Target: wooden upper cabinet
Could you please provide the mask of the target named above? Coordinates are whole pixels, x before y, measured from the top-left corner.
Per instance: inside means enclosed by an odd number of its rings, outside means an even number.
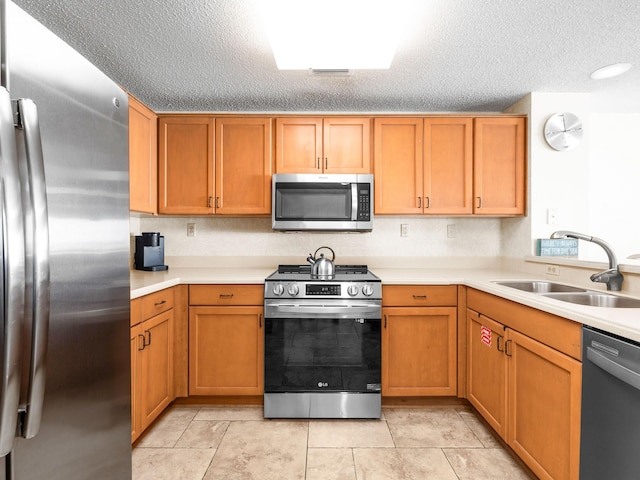
[[[214,120],[212,116],[189,115],[187,116],[160,116],[159,121],[159,213],[170,214],[213,214],[214,208]]]
[[[324,119],[323,137],[324,173],[371,173],[371,118],[362,118],[336,117]]]
[[[276,173],[317,173],[321,170],[322,148],[322,118],[295,118],[276,118]]]
[[[216,144],[215,167],[216,189],[215,214],[271,214],[272,138],[272,118],[246,117],[244,118],[216,118]]]
[[[474,132],[474,213],[481,215],[521,215],[525,214],[526,196],[525,186],[526,176],[526,122],[524,118],[503,117],[499,118],[475,118]]]
[[[130,186],[130,210],[140,212],[153,214],[157,213],[157,117],[155,113],[139,101],[133,97],[129,95],[129,164]]]
[[[422,214],[423,176],[423,118],[398,118],[390,117],[388,118],[375,118],[374,123],[374,180],[375,214]]]
[[[472,198],[473,176],[473,119],[468,117],[424,118],[424,213],[431,214],[473,214]]]
[[[334,117],[330,118],[308,117],[284,117],[276,119],[276,173],[371,173],[371,119],[367,117]]]

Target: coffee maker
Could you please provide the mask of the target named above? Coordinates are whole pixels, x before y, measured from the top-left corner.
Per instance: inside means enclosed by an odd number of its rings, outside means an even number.
[[[136,248],[134,257],[135,263],[135,268],[139,270],[150,271],[161,271],[168,270],[168,266],[164,264],[164,237],[158,232],[143,232],[141,236],[135,236],[135,242]]]

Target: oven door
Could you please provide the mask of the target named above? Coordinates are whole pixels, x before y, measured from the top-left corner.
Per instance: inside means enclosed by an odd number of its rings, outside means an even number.
[[[315,301],[315,307],[303,303],[298,305],[282,303],[275,307],[265,302],[265,370],[264,387],[265,393],[332,392],[381,393],[381,325],[379,301],[354,302],[354,306],[336,305]]]

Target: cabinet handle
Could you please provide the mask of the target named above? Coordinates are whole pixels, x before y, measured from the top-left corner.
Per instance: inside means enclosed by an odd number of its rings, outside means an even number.
[[[478,201],[477,206],[477,208],[482,208],[482,199],[479,195],[478,197],[476,197]]]
[[[386,330],[387,326],[387,317],[388,316],[384,315],[384,327]]]
[[[422,197],[417,197],[418,199],[418,208],[422,208]]]
[[[213,198],[214,197],[210,196],[208,198],[207,204],[208,208],[211,208],[212,206]]]
[[[218,209],[220,208],[219,201],[220,201],[220,197],[216,197],[215,204],[215,208]]]
[[[501,348],[501,341],[503,337],[502,336],[498,336],[497,341],[497,350],[500,352],[504,352],[504,348]]]
[[[509,347],[512,341],[511,340],[507,340],[505,343],[505,345],[504,352],[506,356],[511,357],[512,355],[510,351]]]
[[[145,347],[150,345],[151,343],[151,331],[149,330],[145,330],[145,333],[148,334],[148,341],[146,343]]]
[[[413,299],[416,300],[425,300],[427,299],[427,295],[419,295],[413,294]]]
[[[262,314],[260,314],[259,317],[259,328],[262,328]]]
[[[162,301],[154,303],[154,307],[155,305],[156,307],[161,306],[167,303],[166,300],[162,300]]]
[[[317,170],[320,170],[321,166],[320,168],[320,157],[317,157],[317,162],[316,166]]]
[[[141,334],[138,334],[138,337],[142,337],[142,347],[139,346],[138,349],[138,351],[141,351],[145,349],[146,345],[145,336]]]
[[[325,157],[325,165],[324,169],[327,170],[328,168],[328,157]]]
[[[232,293],[230,294],[220,294],[219,297],[221,299],[229,299],[233,298],[234,294]]]
[[[430,197],[425,197],[425,208],[430,208]]]

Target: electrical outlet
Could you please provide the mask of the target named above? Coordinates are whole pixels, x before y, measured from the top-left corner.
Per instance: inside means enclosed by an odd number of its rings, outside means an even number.
[[[559,265],[555,265],[547,264],[546,267],[546,274],[558,276],[560,275],[560,269]]]
[[[451,225],[447,225],[447,238],[455,238],[457,234],[456,224],[452,224]]]
[[[401,224],[401,237],[408,237],[409,235],[409,225],[407,224]]]
[[[187,236],[190,237],[195,237],[196,235],[196,224],[194,223],[187,223]]]

